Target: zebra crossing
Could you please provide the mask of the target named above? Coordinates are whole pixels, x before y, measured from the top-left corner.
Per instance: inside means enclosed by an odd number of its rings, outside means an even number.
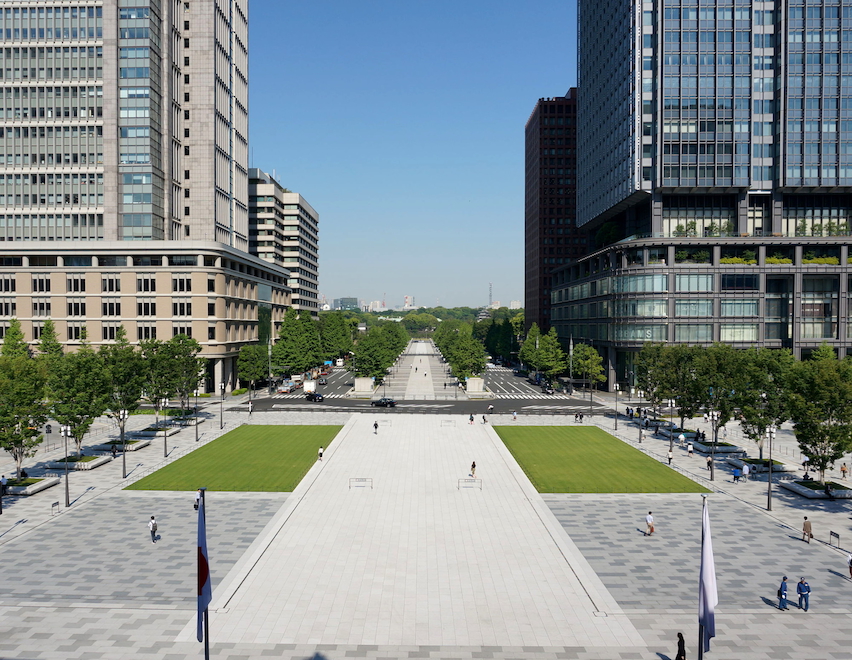
[[[554,394],[550,395],[533,392],[528,392],[526,393],[492,393],[492,397],[495,399],[506,400],[571,400],[571,397],[563,394]]]
[[[304,399],[306,394],[302,391],[298,392],[290,393],[280,393],[273,395],[272,399]],[[333,393],[329,394],[323,394],[323,399],[346,398],[345,394],[339,393]]]

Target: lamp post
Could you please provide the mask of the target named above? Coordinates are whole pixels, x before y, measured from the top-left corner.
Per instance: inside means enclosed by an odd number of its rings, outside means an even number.
[[[769,462],[767,486],[767,510],[772,511],[772,469],[773,465],[772,458],[772,442],[775,438],[776,432],[776,426],[773,424],[767,428],[767,437],[769,444]]]
[[[615,386],[615,395],[614,426],[614,430],[617,431],[618,429],[618,399],[619,385],[616,381]]]
[[[223,414],[224,405],[225,389],[225,383],[221,381],[220,386],[220,391],[221,395],[220,404],[220,430],[224,429]]]
[[[711,448],[710,476],[710,480],[714,482],[715,472],[715,450],[718,440],[718,425],[720,417],[719,411],[713,410],[708,411],[708,417],[712,425],[713,441]]]
[[[194,409],[194,416],[195,422],[194,420],[195,432],[195,441],[198,442],[198,396],[199,392],[197,388],[194,391],[195,402]]]
[[[126,464],[126,442],[125,425],[129,414],[127,410],[121,409],[119,413],[120,439],[122,444],[122,469],[123,479],[127,477]]]
[[[70,497],[68,463],[68,438],[71,434],[71,427],[67,425],[60,425],[60,431],[64,438],[65,460],[64,459],[65,482],[65,506],[66,508],[70,507]]]

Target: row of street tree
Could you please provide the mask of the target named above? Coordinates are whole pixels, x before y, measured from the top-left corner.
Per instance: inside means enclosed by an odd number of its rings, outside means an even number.
[[[636,383],[655,408],[672,400],[683,428],[687,420],[703,412],[715,412],[719,427],[735,418],[739,420],[744,434],[758,444],[762,459],[764,442],[769,432],[788,420],[792,421],[801,452],[809,458],[811,467],[817,469],[822,482],[825,470],[852,448],[852,359],[838,360],[833,350],[827,345],[820,346],[807,360],[797,361],[789,351],[763,348],[743,350],[719,343],[708,347],[677,345],[649,344],[639,353],[635,367]]]
[[[82,452],[83,439],[97,417],[106,414],[115,419],[119,427],[123,444],[126,419],[146,399],[153,404],[158,415],[165,400],[177,397],[183,410],[187,409],[190,396],[197,389],[206,370],[206,360],[198,357],[201,347],[196,341],[181,334],[168,341],[148,340],[135,347],[128,342],[123,327],[119,328],[114,342],[95,351],[83,337],[78,350],[66,353],[57,339],[53,322],[47,319],[41,336],[38,355],[33,355],[25,341],[19,321],[12,319],[0,349],[0,447],[8,451],[15,461],[19,474],[23,459],[34,455],[42,440],[41,427],[49,417],[69,429],[78,455]]]
[[[352,363],[350,367],[357,377],[374,377],[379,381],[383,380],[387,372],[408,344],[409,336],[405,328],[396,322],[385,322],[371,327],[367,333],[360,337],[355,347]]]
[[[486,361],[485,347],[482,342],[473,336],[474,327],[472,323],[455,320],[448,320],[441,323],[433,334],[433,340],[449,365],[454,376],[461,382],[469,377],[480,375],[485,369]]]

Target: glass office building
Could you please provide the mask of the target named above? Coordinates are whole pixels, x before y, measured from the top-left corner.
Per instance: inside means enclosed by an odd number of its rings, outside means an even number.
[[[564,339],[587,339],[601,349],[610,367],[610,383],[624,379],[633,355],[646,340],[703,343],[719,340],[741,346],[789,347],[799,356],[826,340],[844,354],[849,343],[848,321],[850,217],[852,204],[852,1],[766,2],[667,0],[628,3],[580,1],[578,136],[578,224],[597,238],[598,250],[555,275],[553,324]]]

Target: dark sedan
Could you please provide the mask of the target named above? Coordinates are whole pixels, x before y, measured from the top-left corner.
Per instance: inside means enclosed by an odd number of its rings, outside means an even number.
[[[396,401],[390,398],[386,397],[379,398],[381,399],[371,401],[371,406],[388,407],[396,407]]]
[[[311,401],[320,402],[324,400],[324,398],[322,394],[315,392],[308,392],[306,395],[306,400]]]

